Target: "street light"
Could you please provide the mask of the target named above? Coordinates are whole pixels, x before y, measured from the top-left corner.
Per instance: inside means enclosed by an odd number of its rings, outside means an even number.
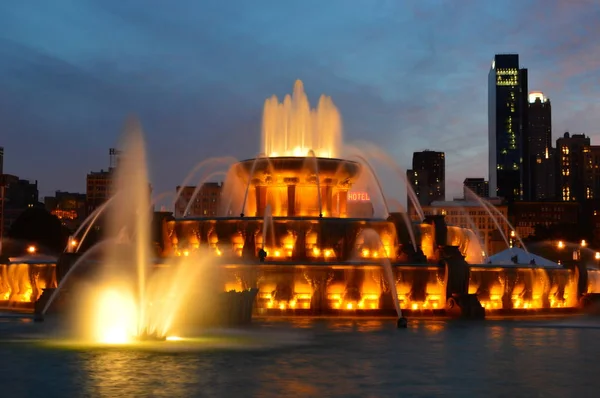
[[[563,241],[561,241],[563,240],[559,241],[557,245],[558,249],[563,249],[565,246]]]
[[[580,247],[585,247],[587,246],[587,242],[584,240],[586,239],[582,239],[580,245],[582,246]]]
[[[37,248],[35,246],[31,245],[27,248],[27,252],[30,254],[35,254],[37,250]]]

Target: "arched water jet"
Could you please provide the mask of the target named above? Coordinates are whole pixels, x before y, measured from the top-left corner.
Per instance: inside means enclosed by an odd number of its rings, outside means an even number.
[[[411,240],[411,243],[416,254],[417,251],[418,253],[418,246],[416,241],[416,237],[414,231],[412,223],[409,216],[406,211],[400,211],[401,215],[406,226]],[[395,201],[400,208],[401,210],[405,210],[399,201],[395,200]]]
[[[349,157],[354,157],[367,166],[371,175],[375,181],[377,185],[379,192],[380,197],[384,205],[386,213],[386,217],[389,216],[389,207],[383,189],[379,180],[372,166],[368,160],[363,156],[359,154],[353,154]]]
[[[504,233],[501,226],[498,221],[496,217],[493,214],[491,209],[475,194],[467,187],[465,187],[466,190],[474,195],[475,198],[488,214],[494,223],[497,229],[501,235],[507,247],[507,248],[512,249],[510,245],[509,241],[507,237]]]
[[[356,146],[349,146],[350,150],[358,153],[359,154],[368,153],[370,158],[373,158],[382,161],[395,172],[404,183],[408,197],[412,204],[421,222],[425,219],[425,216],[417,196],[408,180],[405,172],[387,152],[376,146],[371,143],[366,142],[360,143],[360,147]]]
[[[527,249],[522,240],[512,225],[496,207],[490,203],[486,201],[480,197],[468,187],[463,187],[465,188],[465,192],[472,196],[488,213],[493,220],[496,226],[504,239],[506,244],[509,249],[512,249],[508,239],[500,227],[496,217],[492,213],[492,212],[501,217],[502,220],[506,222],[509,228],[514,232],[516,237],[524,251],[529,255],[530,254]]]
[[[488,255],[487,251],[485,249],[485,244],[481,237],[479,229],[478,229],[469,213],[465,208],[461,206],[459,208],[463,213],[468,221],[469,227],[477,239],[480,247],[482,248],[483,254],[483,260],[486,261],[489,256]]]
[[[82,237],[79,241],[74,252],[78,253],[83,243],[92,227],[95,223],[98,218],[110,204],[114,201],[117,194],[116,194],[111,197],[102,205],[96,209],[90,215],[86,220],[91,218],[91,220],[88,224]],[[82,224],[71,237],[71,238],[75,239],[81,230],[86,224],[85,220]],[[70,250],[70,245],[74,241],[70,238],[64,251],[66,252]]]
[[[199,194],[200,190],[207,181],[220,175],[226,176],[226,172],[222,171],[217,171],[203,177],[196,186],[184,211],[182,215],[183,217],[187,216],[196,199],[197,195]]]
[[[260,153],[254,160],[248,179],[245,190],[244,197],[240,213],[240,217],[244,217],[244,213],[245,209],[250,186],[253,178],[257,163],[258,162],[262,160],[266,160],[268,163],[270,158],[263,153]]]
[[[225,157],[215,157],[207,159],[198,163],[188,174],[181,183],[180,188],[177,192],[172,204],[172,207],[175,208],[175,207],[184,188],[184,187],[188,185],[198,171],[204,166],[209,164],[213,165],[226,166],[232,167],[230,166],[237,162],[237,159],[231,156],[227,156]]]
[[[170,191],[166,191],[156,195],[152,198],[150,205],[151,209],[153,209],[156,204],[161,200],[168,197],[173,196],[173,197],[177,194],[175,193]]]

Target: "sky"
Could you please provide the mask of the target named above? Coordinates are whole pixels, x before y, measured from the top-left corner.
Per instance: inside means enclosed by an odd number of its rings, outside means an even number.
[[[292,90],[295,79],[301,79],[313,105],[322,93],[330,95],[342,114],[345,142],[368,141],[385,149],[403,169],[410,168],[412,152],[428,149],[446,152],[448,197],[459,192],[464,177],[487,177],[487,76],[495,53],[519,53],[522,66],[529,69],[529,90],[541,90],[552,100],[554,140],[566,131],[591,135],[592,143],[600,144],[600,2],[589,0],[448,0],[309,0],[299,1],[95,0],[1,1],[0,6],[0,145],[5,147],[5,172],[39,182],[40,196],[50,195],[56,190],[85,192],[86,173],[108,168],[108,149],[117,145],[127,115],[137,114],[144,128],[154,192],[172,191],[198,162],[213,156],[254,157],[259,151],[263,100],[274,94],[281,98]]]

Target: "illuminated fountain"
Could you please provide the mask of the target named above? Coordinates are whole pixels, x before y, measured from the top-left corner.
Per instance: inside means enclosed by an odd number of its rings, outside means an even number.
[[[597,292],[595,278],[584,291],[576,288],[583,272],[570,268],[535,265],[522,255],[514,264],[488,265],[476,231],[446,225],[442,216],[427,217],[419,224],[406,223],[402,214],[386,214],[380,218],[354,215],[348,201],[358,180],[367,178],[371,197],[382,196],[381,186],[366,156],[354,147],[349,160],[342,158],[341,118],[337,109],[328,97],[322,96],[316,109],[311,109],[301,82],[296,82],[292,96],[286,96],[281,103],[275,96],[266,101],[263,120],[262,153],[254,159],[242,161],[232,166],[226,180],[220,217],[175,219],[165,222],[165,239],[171,246],[161,254],[166,258],[205,247],[216,250],[229,274],[225,289],[243,290],[253,286],[259,290],[255,313],[267,315],[327,314],[331,315],[396,314],[395,301],[406,314],[447,314],[475,318],[482,318],[485,310],[489,312],[565,309],[577,306],[581,295]],[[366,243],[365,235],[375,234],[379,239]],[[386,272],[385,263],[390,263],[390,272]]]
[[[60,266],[70,260],[69,269],[62,277],[57,289],[45,289],[45,296],[37,302],[38,319],[60,306],[65,296],[69,297],[62,312],[75,317],[75,326],[79,335],[102,343],[126,343],[135,340],[165,340],[174,329],[192,321],[208,321],[213,323],[221,321],[246,322],[250,316],[256,292],[251,289],[238,293],[224,293],[214,287],[220,283],[216,252],[203,251],[198,247],[182,256],[156,264],[150,236],[151,226],[150,195],[144,143],[140,125],[133,119],[127,123],[123,145],[123,154],[113,183],[115,194],[106,210],[107,216],[107,235],[112,238],[89,249],[83,256],[67,251],[63,256]]]
[[[113,249],[102,262],[101,272],[93,284],[105,295],[90,300],[96,307],[92,314],[110,314],[113,321],[119,318],[109,308],[120,307],[129,323],[126,329],[117,321],[114,331],[103,335],[165,337],[180,319],[193,317],[190,313],[182,314],[181,309],[204,303],[206,309],[193,311],[199,314],[236,314],[229,317],[249,320],[251,307],[255,315],[395,316],[443,315],[480,319],[487,313],[504,313],[572,310],[600,291],[597,273],[580,263],[567,267],[532,262],[529,254],[517,256],[508,263],[488,264],[475,231],[447,225],[443,216],[427,216],[419,223],[406,222],[406,214],[388,212],[388,203],[368,158],[354,149],[348,159],[343,158],[341,120],[338,110],[328,97],[321,97],[317,109],[311,109],[301,83],[296,82],[293,95],[279,102],[276,97],[267,100],[264,109],[262,153],[255,158],[234,163],[227,173],[218,217],[162,218],[161,235],[155,239],[156,257],[150,256],[148,215],[139,209],[147,209],[148,183],[145,171],[135,165],[144,164],[142,140],[135,131],[121,171],[119,190],[124,195],[107,208],[113,222],[111,236],[122,236],[120,250]],[[357,210],[348,199],[358,197],[382,198],[384,211],[375,216],[367,216]],[[64,275],[89,262],[81,256],[74,265],[71,253],[66,253],[58,268],[60,284],[71,279]],[[116,291],[103,288],[118,286],[115,276],[127,286]],[[212,305],[219,292],[228,297]],[[371,187],[367,193],[356,194],[357,188]],[[41,312],[51,307],[52,297]],[[94,324],[111,324],[108,320]]]

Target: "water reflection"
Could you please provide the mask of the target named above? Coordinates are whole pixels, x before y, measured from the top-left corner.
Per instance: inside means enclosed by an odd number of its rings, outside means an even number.
[[[595,357],[589,353],[600,350],[597,334],[598,329],[579,321],[563,323],[552,321],[493,321],[486,323],[430,321],[411,322],[409,330],[396,330],[394,320],[350,319],[331,322],[320,319],[305,319],[298,325],[279,321],[256,326],[261,335],[269,334],[269,348],[238,351],[217,349],[171,352],[132,351],[126,348],[103,350],[84,348],[73,350],[56,347],[26,345],[22,347],[0,342],[0,354],[12,366],[3,368],[3,377],[16,382],[3,384],[2,396],[23,396],[30,391],[50,391],[57,396],[262,396],[423,396],[439,396],[451,391],[454,396],[586,396],[600,388]],[[313,337],[309,344],[291,346],[276,342],[293,333]],[[23,375],[36,382],[30,388]]]
[[[204,387],[210,391],[210,383],[206,382],[211,378],[211,370],[208,362],[201,363],[191,358],[182,359],[176,355],[158,355],[121,351],[103,351],[82,355],[84,368],[87,372],[86,392],[94,396],[112,397],[119,396],[186,396],[191,384],[206,384]]]

